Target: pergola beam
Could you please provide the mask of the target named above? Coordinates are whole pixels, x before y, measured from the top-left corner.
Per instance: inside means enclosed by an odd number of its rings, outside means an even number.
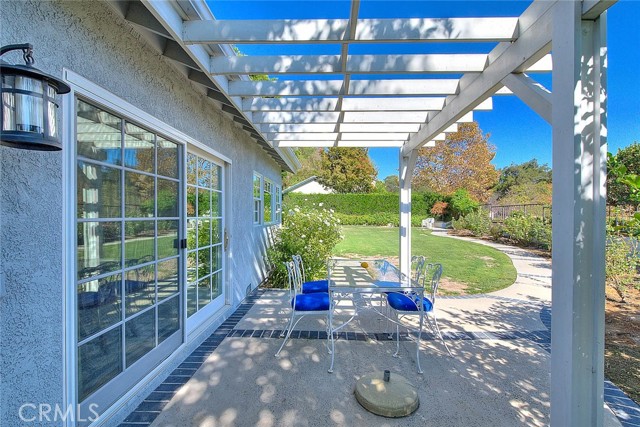
[[[343,96],[350,97],[367,97],[371,96],[382,97],[412,97],[446,95],[455,95],[458,91],[459,79],[393,79],[371,80],[355,80],[351,79],[348,92]],[[244,97],[337,97],[342,95],[343,80],[283,80],[279,81],[233,81],[229,83],[229,95]],[[512,94],[510,90],[504,88],[495,95],[505,95]]]
[[[551,92],[525,74],[519,74],[513,73],[506,76],[501,82],[506,86],[526,104],[546,121],[551,124],[552,120],[552,105]]]
[[[403,149],[403,153],[407,155],[427,141],[431,140],[458,119],[490,96],[502,86],[502,80],[512,73],[520,68],[525,68],[543,58],[551,50],[552,14],[550,9],[554,3],[536,2],[525,11],[520,19],[522,22],[531,23],[525,29],[521,28],[521,35],[515,42],[508,45],[499,45],[496,49],[502,52],[494,61],[490,63],[485,71],[463,87],[460,93],[451,99],[447,104],[444,109],[435,115],[424,128],[414,135]]]
[[[407,140],[409,133],[407,132],[386,133],[362,132],[349,133],[333,132],[327,132],[325,133],[267,133],[266,138],[272,141],[293,141],[298,140],[302,141],[309,140],[336,140],[340,134],[340,138],[345,141],[362,141]]]
[[[212,57],[210,61],[210,73],[214,75],[256,75],[303,74],[341,74],[345,73],[356,74],[456,74],[474,72],[483,72],[489,59],[486,54],[401,54],[399,55],[349,55],[346,64],[346,68],[342,67],[341,55],[295,55]],[[529,72],[544,71],[550,71],[550,58],[538,64],[532,62]]]
[[[443,109],[445,97],[422,97],[418,98],[343,98],[340,111],[431,111]],[[302,111],[336,111],[339,100],[330,98],[268,98],[264,99],[260,98],[248,98],[243,100],[243,111],[287,111],[291,112]]]
[[[400,148],[404,144],[405,140],[400,140],[368,141],[370,140],[360,141],[355,140],[351,141],[339,140],[338,141],[332,140],[328,141],[324,140],[308,141],[299,141],[278,141],[274,142],[274,146],[279,147],[286,147],[291,148],[298,147],[302,148],[304,147],[308,148],[337,147],[353,147],[376,148]]]
[[[182,38],[186,44],[317,44],[338,43],[342,41],[349,30],[349,19],[303,19],[297,20],[212,20],[187,21],[183,25]],[[361,19],[357,21],[357,28],[349,43],[422,42],[508,42],[517,39],[517,18],[504,17],[492,18],[445,18],[433,19],[425,18],[403,19]]]

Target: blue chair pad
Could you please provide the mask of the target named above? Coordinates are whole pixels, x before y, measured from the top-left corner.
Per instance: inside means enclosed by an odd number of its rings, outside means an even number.
[[[417,312],[419,309],[417,305],[419,301],[418,297],[412,296],[407,296],[406,294],[398,293],[390,293],[387,295],[387,299],[390,306],[396,310],[401,311],[413,311]],[[427,297],[423,297],[423,308],[424,312],[430,312],[433,308],[433,304]]]
[[[330,304],[329,294],[325,292],[318,292],[320,293],[303,294],[299,294],[292,298],[291,302],[291,306],[295,308],[295,310],[302,311],[325,311],[329,310]]]
[[[316,281],[311,281],[303,283],[302,288],[302,294],[321,293],[328,293],[328,280],[318,280]]]

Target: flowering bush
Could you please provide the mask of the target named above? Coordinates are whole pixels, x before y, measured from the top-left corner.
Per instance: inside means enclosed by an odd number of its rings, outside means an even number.
[[[302,210],[296,206],[292,209],[283,211],[282,226],[276,232],[274,244],[268,249],[267,254],[270,262],[274,268],[270,277],[271,285],[275,287],[288,287],[287,273],[284,262],[291,261],[293,255],[301,254],[304,264],[307,281],[317,277],[326,277],[326,262],[331,255],[333,248],[342,238],[339,221],[332,210],[323,209],[321,202],[317,208]]]

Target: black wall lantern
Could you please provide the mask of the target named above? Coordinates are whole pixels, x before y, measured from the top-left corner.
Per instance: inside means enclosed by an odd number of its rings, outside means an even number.
[[[0,56],[10,51],[22,50],[25,65],[12,65],[0,59],[0,65],[2,105],[2,113],[0,117],[0,143],[7,146],[24,149],[46,151],[62,150],[57,123],[58,111],[58,105],[56,101],[56,95],[70,92],[70,87],[59,79],[43,72],[34,67],[33,48],[31,44],[3,45],[0,50]]]

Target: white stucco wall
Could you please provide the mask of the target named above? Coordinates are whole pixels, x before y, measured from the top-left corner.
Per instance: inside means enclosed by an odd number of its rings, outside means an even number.
[[[256,287],[263,278],[261,242],[265,228],[252,226],[252,174],[255,170],[279,185],[281,181],[279,166],[208,99],[194,88],[168,61],[155,53],[128,23],[122,19],[106,4],[89,0],[59,1],[0,1],[0,41],[1,45],[28,42],[34,45],[35,66],[60,78],[64,67],[88,79],[128,102],[230,158],[233,162],[232,185],[232,216],[227,219],[233,254],[229,267],[232,279],[234,304],[242,299],[248,286]],[[6,293],[0,299],[0,426],[19,426],[18,409],[25,402],[63,404],[63,289],[73,285],[73,279],[64,279],[62,192],[64,176],[61,152],[29,152],[0,146],[0,240],[3,283]],[[2,57],[14,63],[22,61],[19,53]]]

